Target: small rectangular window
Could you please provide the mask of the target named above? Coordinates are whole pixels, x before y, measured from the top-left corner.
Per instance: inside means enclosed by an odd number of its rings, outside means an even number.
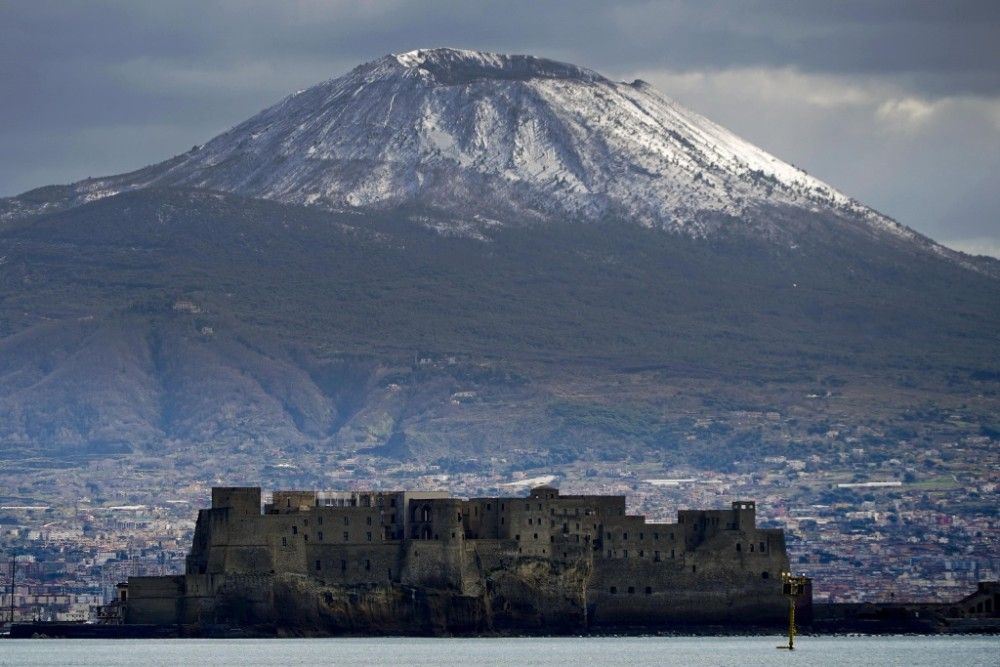
[[[318,541],[323,541],[323,533],[322,531],[318,531],[317,536]]]
[[[321,561],[317,559],[315,562],[315,568],[317,571],[321,570]]]
[[[365,569],[366,571],[370,571],[371,569],[371,561],[366,559],[365,564]]]
[[[282,546],[287,546],[287,539],[286,537],[282,537]]]
[[[372,540],[372,532],[367,532],[366,534],[366,538],[368,542],[371,542]]]
[[[343,534],[343,540],[346,541],[344,542],[349,541],[349,535],[348,531],[344,531]]]
[[[341,560],[341,573],[346,572],[347,568],[347,561],[345,560]]]

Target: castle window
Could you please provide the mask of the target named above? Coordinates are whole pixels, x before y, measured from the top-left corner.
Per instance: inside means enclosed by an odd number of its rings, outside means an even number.
[[[491,510],[491,503],[487,503],[486,506],[486,510]]]
[[[292,525],[292,533],[293,535],[298,533],[297,526]]]
[[[366,538],[368,542],[371,542],[372,540],[372,532],[367,532],[366,534]]]
[[[739,543],[737,543],[735,549],[736,547],[736,551],[739,552],[741,551],[741,544]]]
[[[607,557],[610,558],[613,556],[613,552],[610,548],[608,551]]]
[[[323,541],[323,532],[321,531],[319,531],[317,535],[318,542],[319,541]]]
[[[639,553],[639,557],[642,558],[644,557],[644,550],[640,550]]]
[[[658,541],[659,537],[659,533],[654,531],[653,536],[654,541]]]
[[[501,503],[501,504],[500,508],[502,512],[503,511],[505,510],[505,503]]]
[[[628,550],[626,549],[622,551],[623,555],[623,558],[627,559],[628,557]]]
[[[340,568],[342,573],[345,573],[347,569],[347,561],[345,560],[341,560],[341,568]]]
[[[530,510],[530,504],[526,502],[525,505],[525,510]]]
[[[365,561],[365,569],[366,571],[370,571],[371,569],[371,561],[367,559]]]
[[[750,551],[751,553],[754,552],[754,545],[751,543],[749,546]]]
[[[692,565],[692,573],[696,573],[696,565]]]
[[[530,517],[528,520],[528,524],[531,525],[533,524],[533,521]]]
[[[616,594],[617,592],[617,587],[615,586],[611,586],[609,590],[611,594]]]
[[[515,540],[520,541],[520,534],[516,534],[515,536]]]
[[[765,542],[760,542],[759,546],[759,550],[762,552],[766,551],[765,550]]]
[[[308,519],[304,519],[303,524],[304,522],[304,526],[308,526]]]
[[[769,572],[765,571],[764,570],[761,574],[761,578],[767,580],[765,579],[769,579]]]
[[[639,535],[639,539],[640,541],[644,539],[644,533],[640,532]]]
[[[395,508],[396,506],[396,500],[395,498],[391,498],[390,501],[390,506],[391,508]]]
[[[344,542],[349,541],[349,535],[348,531],[344,531],[343,534],[343,540],[346,541]]]
[[[633,594],[635,593],[635,589],[634,586],[629,586],[628,589],[628,594]]]
[[[344,515],[343,522],[345,526],[349,525],[349,517]]]
[[[373,517],[370,516],[366,517],[366,525],[372,525],[372,518]]]
[[[315,568],[317,571],[321,570],[321,561],[317,559],[315,562]]]
[[[287,539],[286,537],[282,537],[282,545],[283,547],[287,547]]]
[[[501,525],[505,524],[505,518],[503,517],[501,517],[500,520]]]
[[[671,549],[670,555],[671,559],[675,558],[675,553],[674,549]]]
[[[453,531],[451,534],[451,538],[454,539],[456,537],[456,533]]]
[[[538,533],[534,533],[534,539],[537,540],[538,538]]]
[[[554,535],[550,535],[550,542],[553,542],[554,544]]]
[[[610,540],[611,538],[612,540],[612,534],[610,531],[606,533],[606,539]]]
[[[628,539],[628,533],[624,531],[622,537],[623,541],[627,541]]]
[[[321,516],[317,518],[317,521],[318,525],[322,525],[323,523],[323,517]]]
[[[659,551],[654,551],[654,561],[656,562],[660,562],[661,560]]]
[[[304,534],[304,541],[307,542],[308,542],[309,538],[308,534]]]
[[[651,595],[652,593],[652,588],[647,586],[646,588],[645,586],[645,594],[647,595]]]

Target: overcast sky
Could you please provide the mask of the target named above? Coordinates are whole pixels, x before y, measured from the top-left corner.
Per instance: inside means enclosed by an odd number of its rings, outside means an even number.
[[[0,197],[35,187],[135,169],[189,149],[294,91],[339,75],[367,59],[422,47],[445,46],[540,55],[587,66],[617,80],[646,79],[666,94],[888,215],[952,247],[1000,257],[1000,1],[911,1],[669,2],[509,1],[481,4],[468,0],[440,2],[290,1],[60,2],[0,0]]]

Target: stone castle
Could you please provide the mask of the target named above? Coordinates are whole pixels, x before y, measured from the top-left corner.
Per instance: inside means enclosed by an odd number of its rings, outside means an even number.
[[[656,524],[626,513],[625,496],[563,495],[552,486],[538,486],[525,497],[452,498],[441,492],[349,492],[276,491],[262,510],[261,488],[213,488],[211,508],[200,510],[184,576],[130,577],[125,595],[125,623],[150,624],[251,626],[311,633],[422,633],[522,631],[567,632],[598,628],[665,627],[698,624],[782,624],[788,612],[780,575],[790,569],[782,530],[757,528],[754,502],[737,501],[727,510],[681,510],[675,523]]]

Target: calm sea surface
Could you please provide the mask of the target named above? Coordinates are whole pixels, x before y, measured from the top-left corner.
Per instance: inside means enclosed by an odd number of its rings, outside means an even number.
[[[996,637],[852,637],[822,638],[800,637],[793,653],[775,650],[783,637],[722,638],[601,638],[415,639],[411,638],[234,640],[0,640],[0,665],[99,665],[108,667],[130,665],[362,665],[401,667],[411,665],[445,665],[552,666],[595,667],[604,665],[651,666],[726,666],[751,667],[759,665],[954,667],[1000,665],[1000,638]]]

